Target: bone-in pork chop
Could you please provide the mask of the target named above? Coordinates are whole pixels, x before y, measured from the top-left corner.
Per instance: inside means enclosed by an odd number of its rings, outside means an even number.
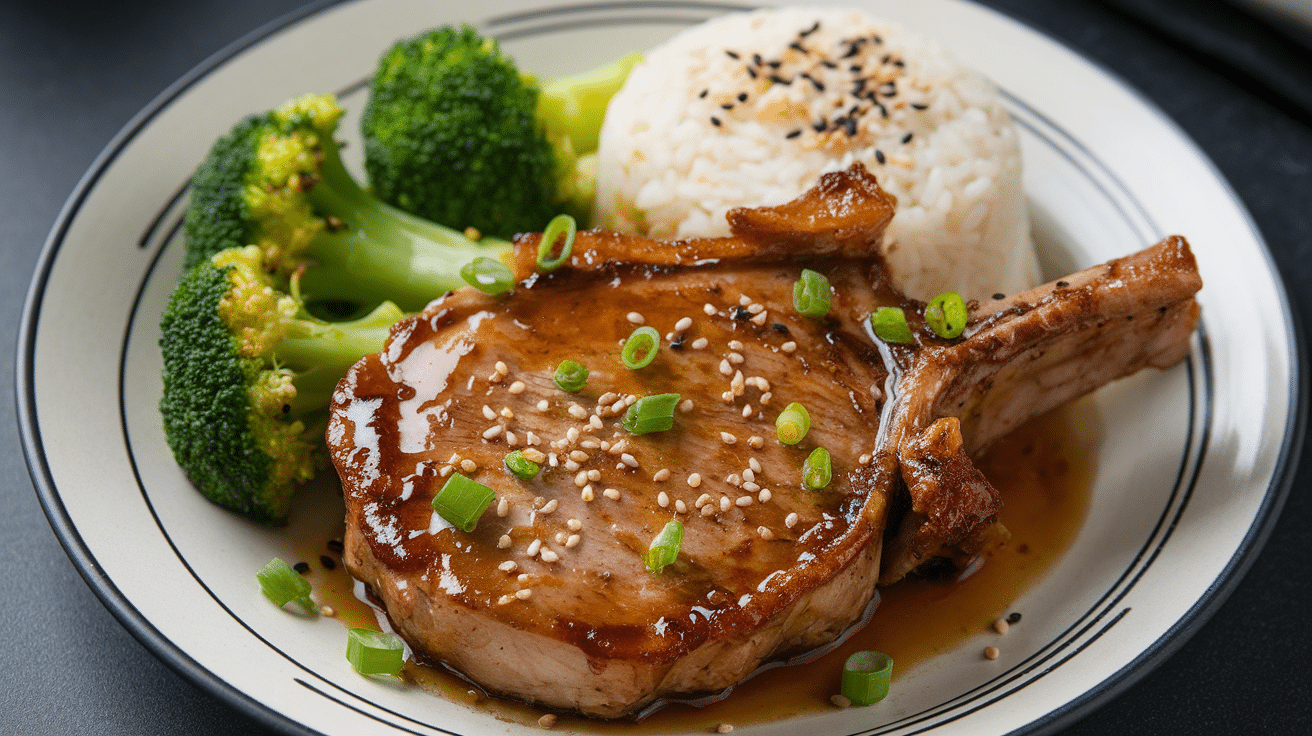
[[[890,200],[861,167],[825,176],[816,188],[784,207],[733,211],[731,238],[663,243],[598,231],[580,232],[565,266],[546,274],[533,273],[538,237],[522,237],[516,246],[516,289],[500,298],[464,288],[396,327],[385,350],[358,363],[337,388],[327,435],[347,503],[346,564],[383,604],[397,631],[424,657],[445,663],[495,693],[605,718],[630,715],[663,697],[725,689],[768,660],[830,643],[861,617],[875,594],[886,527],[890,524],[890,580],[932,557],[966,557],[996,534],[997,493],[969,462],[969,452],[1036,413],[1146,365],[1167,366],[1183,357],[1196,315],[1197,273],[1183,241],[1160,245],[1123,268],[1118,262],[998,303],[976,305],[966,338],[945,341],[930,334],[872,256],[892,212]],[[435,513],[430,501],[455,473],[493,488],[496,498],[471,532],[454,528]],[[671,430],[634,436],[619,424],[628,406],[643,396],[680,393]],[[832,309],[821,321],[800,315],[792,307],[794,285],[803,267],[822,272],[833,286]],[[871,336],[867,317],[880,305],[906,305],[917,343],[890,347]],[[621,363],[621,346],[639,324],[654,326],[664,338],[652,364],[632,371]],[[675,562],[655,573],[644,562],[648,546],[669,520],[680,520],[686,533]],[[791,401],[808,407],[811,430],[797,446],[779,443],[774,418]],[[802,463],[819,446],[832,455],[832,482],[818,491],[802,486]],[[557,387],[552,374],[563,360],[578,361],[591,371],[586,386],[575,394]],[[503,459],[515,448],[541,459],[542,471],[527,481],[507,471]],[[1099,361],[1098,371],[1054,388],[1047,384],[1076,369],[1083,356]],[[1028,402],[1026,385],[1037,382],[1045,391]],[[1138,341],[1133,348],[1114,348],[1117,335]]]

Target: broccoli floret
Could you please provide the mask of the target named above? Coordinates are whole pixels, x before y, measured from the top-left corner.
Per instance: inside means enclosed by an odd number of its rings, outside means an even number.
[[[389,300],[408,310],[417,310],[441,294],[464,285],[458,269],[477,256],[499,257],[509,251],[509,243],[488,238],[476,243],[464,234],[394,208],[364,190],[343,167],[334,134],[343,111],[332,94],[313,94],[293,99],[275,110],[248,116],[216,142],[193,178],[191,201],[185,218],[186,268],[190,269],[228,248],[255,245],[261,249],[265,268],[285,276],[302,269],[301,286],[305,299],[372,305]]]
[[[412,213],[455,227],[471,227],[501,237],[539,229],[562,208],[586,223],[595,189],[595,162],[587,159],[594,154],[605,108],[640,56],[629,56],[597,71],[540,85],[533,76],[521,73],[494,40],[482,38],[471,27],[441,27],[395,43],[380,59],[362,120],[365,164],[373,191],[384,200]]]
[[[163,394],[160,405],[166,439],[178,463],[195,486],[211,501],[266,523],[284,523],[295,487],[311,478],[323,459],[326,410],[337,382],[359,358],[382,349],[391,325],[404,315],[396,305],[386,301],[365,317],[349,322],[329,323],[306,316],[293,279],[284,293],[280,279],[264,268],[264,255],[257,245],[224,250],[190,270],[173,292],[160,322],[163,360]]]

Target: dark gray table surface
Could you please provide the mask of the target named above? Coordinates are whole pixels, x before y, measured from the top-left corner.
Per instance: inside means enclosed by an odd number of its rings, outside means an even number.
[[[164,88],[228,44],[304,5],[296,0],[154,0],[127,4],[8,0],[0,4],[0,341],[12,357],[24,295],[47,234],[82,174],[120,128]],[[990,5],[1061,41],[1124,79],[1176,121],[1214,161],[1256,220],[1290,289],[1295,313],[1305,325],[1312,315],[1312,50],[1220,0],[985,0]],[[0,734],[185,734],[266,733],[268,728],[178,676],[132,637],[86,586],[49,527],[33,489],[19,441],[12,388],[0,392],[5,421],[0,421],[0,481],[5,507],[0,516],[0,617],[10,632],[0,651]],[[1312,594],[1307,562],[1312,543],[1312,462],[1303,462],[1282,515],[1246,575],[1212,617],[1156,668],[1062,732],[1067,734],[1306,733],[1312,731],[1312,679],[1308,673]],[[4,386],[13,386],[13,360],[0,361]]]

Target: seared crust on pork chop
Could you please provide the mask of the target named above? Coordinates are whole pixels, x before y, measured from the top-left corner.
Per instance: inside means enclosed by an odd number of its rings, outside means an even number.
[[[910,529],[899,562],[966,554],[996,527],[996,493],[970,464],[959,428],[933,422],[952,413],[946,397],[975,396],[968,427],[999,432],[1027,418],[1022,401],[1008,399],[1004,419],[988,424],[990,386],[973,378],[970,349],[1036,312],[1059,320],[1038,333],[1014,329],[1012,350],[1092,327],[1061,310],[1062,297],[985,306],[962,341],[941,341],[913,320],[917,345],[890,349],[869,335],[867,317],[879,305],[905,304],[874,255],[893,205],[860,166],[825,176],[816,188],[786,206],[731,212],[734,237],[664,243],[599,231],[580,232],[566,265],[546,275],[533,272],[538,236],[522,237],[516,248],[516,289],[503,298],[465,289],[433,302],[421,315],[397,325],[385,350],[356,364],[335,393],[328,437],[347,503],[346,565],[382,601],[396,630],[423,656],[445,663],[494,692],[603,718],[630,715],[664,696],[720,690],[748,675],[765,660],[829,644],[860,618],[874,596],[891,496],[928,499],[894,522]],[[497,496],[472,532],[461,532],[435,514],[430,501],[455,472],[491,487]],[[675,392],[683,399],[670,431],[631,436],[618,422],[633,399]],[[801,317],[792,307],[793,285],[803,267],[823,272],[833,287],[833,307],[823,320]],[[634,371],[621,365],[620,347],[639,322],[655,327],[665,339],[653,364]],[[666,523],[677,518],[686,530],[677,561],[657,573],[646,569],[644,552]],[[812,429],[798,446],[782,445],[774,436],[775,416],[794,400],[810,409]],[[816,446],[832,453],[833,481],[819,492],[801,486],[801,464]],[[575,395],[560,389],[551,376],[566,358],[589,367],[588,385]],[[504,458],[514,448],[543,458],[541,473],[526,482],[505,469]],[[957,369],[934,374],[943,391],[907,384],[922,369],[919,355]],[[1183,280],[1143,310],[1192,302],[1193,289]],[[1182,351],[1173,338],[1145,364],[1160,365]],[[980,379],[1026,374],[1001,365]],[[1057,340],[1056,346],[1073,350],[1087,343]]]

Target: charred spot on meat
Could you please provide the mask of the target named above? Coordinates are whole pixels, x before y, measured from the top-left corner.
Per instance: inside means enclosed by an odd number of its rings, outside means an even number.
[[[862,167],[825,175],[815,188],[785,206],[732,211],[730,238],[660,242],[603,231],[579,232],[568,261],[551,273],[534,273],[538,235],[520,236],[515,252],[516,289],[504,298],[465,289],[444,297],[396,327],[385,350],[358,363],[337,387],[327,436],[348,504],[344,563],[380,599],[396,629],[422,656],[445,663],[495,693],[603,718],[633,715],[665,698],[725,689],[765,662],[832,643],[862,616],[876,589],[926,564],[965,563],[1005,532],[997,522],[998,494],[969,460],[978,451],[1030,417],[1145,366],[1168,367],[1185,356],[1198,311],[1193,295],[1201,285],[1186,243],[1180,238],[1063,279],[1066,283],[974,305],[964,337],[944,341],[922,324],[874,255],[893,205]],[[497,497],[471,533],[444,525],[429,502],[455,472],[493,488]],[[665,336],[683,319],[677,351],[666,341],[651,365],[632,371],[620,362],[620,346],[634,329],[633,312]],[[679,393],[671,430],[638,435],[625,431],[620,419],[637,398]],[[824,273],[834,289],[831,310],[819,321],[792,311],[792,288],[803,267]],[[917,340],[905,346],[883,344],[869,332],[868,315],[884,304],[905,306]],[[649,544],[669,520],[680,520],[686,533],[675,562],[654,573],[643,562]],[[798,445],[782,445],[774,436],[774,417],[792,401],[810,409],[811,428]],[[832,481],[820,491],[802,487],[801,465],[816,446],[832,455]],[[588,384],[578,393],[563,392],[551,379],[557,365],[568,358],[589,367]],[[541,473],[526,481],[505,469],[504,456],[515,448],[541,458]]]

